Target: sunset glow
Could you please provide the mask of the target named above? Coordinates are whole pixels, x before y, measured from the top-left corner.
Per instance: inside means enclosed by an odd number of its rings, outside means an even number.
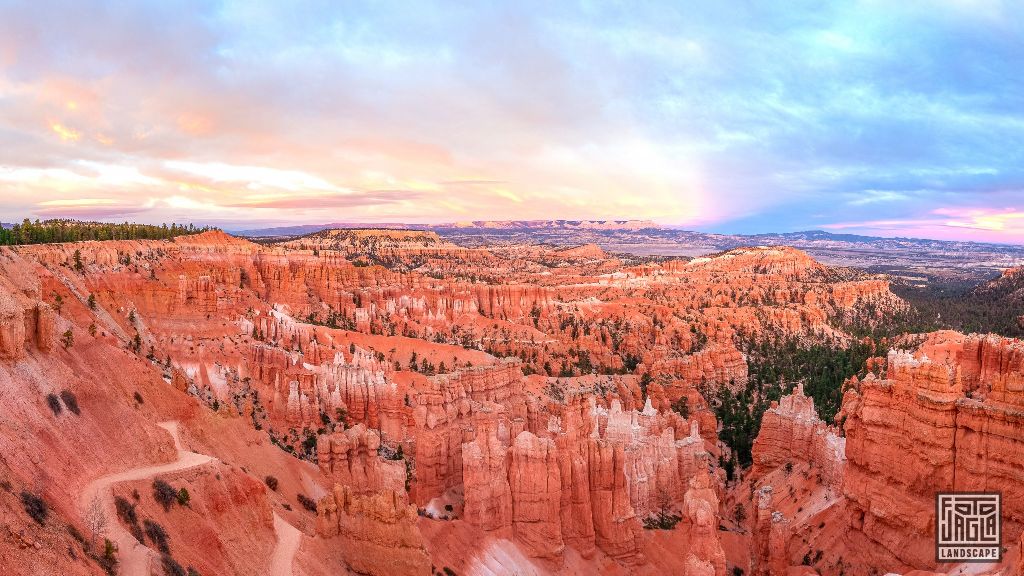
[[[1024,243],[1024,97],[1019,72],[1024,19],[1019,5],[995,0],[890,3],[869,1],[743,5],[655,3],[598,6],[525,2],[472,8],[444,2],[402,8],[384,3],[139,3],[115,9],[90,2],[2,3],[0,12],[0,221],[57,217],[153,222],[190,221],[233,229],[291,223],[364,222],[442,222],[471,219],[632,218],[703,230],[743,233],[818,229],[880,235]]]

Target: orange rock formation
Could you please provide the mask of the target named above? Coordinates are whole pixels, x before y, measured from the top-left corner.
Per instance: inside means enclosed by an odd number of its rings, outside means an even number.
[[[205,539],[187,535],[188,510],[154,506],[148,478],[114,487],[121,494],[140,491],[139,511],[167,526],[174,558],[215,573],[265,573],[268,565],[293,566],[307,574],[435,574],[445,566],[457,573],[725,575],[734,566],[775,574],[799,564],[804,538],[827,516],[828,530],[850,530],[845,574],[923,566],[928,538],[927,506],[933,486],[1003,488],[1009,536],[1020,539],[1022,501],[1012,489],[1019,477],[1020,344],[991,338],[936,334],[919,350],[889,357],[887,378],[854,382],[843,405],[846,436],[818,420],[811,401],[798,392],[769,409],[756,444],[754,468],[743,482],[727,486],[719,462],[718,423],[698,389],[703,385],[744,383],[748,365],[736,342],[746,339],[794,337],[849,342],[848,324],[875,321],[905,306],[880,278],[827,268],[789,248],[745,248],[691,261],[627,260],[588,246],[559,251],[537,246],[460,247],[425,232],[344,231],[263,246],[213,231],[170,241],[125,241],[0,248],[0,386],[5,417],[0,429],[1,476],[16,490],[36,491],[52,504],[54,525],[84,531],[88,519],[76,502],[84,486],[105,475],[173,463],[177,449],[210,456],[216,462],[169,478],[196,493]],[[68,559],[40,553],[37,572],[99,573],[95,563]],[[66,539],[9,521],[10,501],[0,511],[21,538],[67,548]],[[796,476],[819,502],[799,512],[784,501]],[[56,413],[47,397],[76,392],[82,414]],[[748,506],[750,531],[723,529],[736,502]],[[154,422],[180,422],[184,447],[177,447]],[[4,562],[27,562],[34,544],[0,555]],[[680,519],[673,531],[643,528],[662,515]],[[686,419],[671,407],[687,397]],[[820,566],[838,566],[838,556],[826,555]]]

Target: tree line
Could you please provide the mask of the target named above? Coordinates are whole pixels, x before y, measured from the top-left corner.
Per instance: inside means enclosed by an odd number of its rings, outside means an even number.
[[[209,231],[211,227],[197,227],[192,224],[185,225],[171,224],[151,225],[125,222],[121,223],[89,222],[66,219],[35,220],[34,222],[26,218],[19,224],[15,224],[9,228],[0,227],[0,245],[40,244],[97,240],[118,240],[167,239]]]

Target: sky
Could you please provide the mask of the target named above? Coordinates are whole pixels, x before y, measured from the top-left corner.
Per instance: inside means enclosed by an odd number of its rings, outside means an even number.
[[[59,217],[142,222],[192,222],[234,229],[283,224],[341,222],[439,222],[522,219],[643,219],[699,230],[745,233],[822,229],[832,232],[1024,243],[1024,1],[958,0],[579,2],[279,2],[16,2],[0,0],[0,221]]]

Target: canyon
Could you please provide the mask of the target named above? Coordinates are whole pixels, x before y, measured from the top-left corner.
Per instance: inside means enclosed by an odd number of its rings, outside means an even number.
[[[965,567],[934,562],[934,494],[938,491],[1001,491],[1004,552],[999,563],[972,566],[970,573],[1009,576],[1024,570],[1024,343],[1011,338],[945,331],[893,337],[843,383],[837,417],[824,421],[800,382],[780,382],[776,394],[756,387],[751,367],[756,348],[784,342],[850,347],[909,308],[883,276],[822,264],[800,250],[783,246],[745,246],[695,258],[659,258],[610,253],[596,245],[556,246],[511,241],[468,246],[431,230],[327,230],[292,239],[257,243],[216,231],[159,240],[86,242],[0,247],[0,565],[10,574],[268,574],[485,575],[508,574],[850,575],[955,573]],[[745,468],[725,439],[720,398],[749,389],[768,406],[753,436],[752,463]],[[178,491],[177,501],[161,505],[157,479]],[[32,497],[46,503],[43,521],[25,514]]]

